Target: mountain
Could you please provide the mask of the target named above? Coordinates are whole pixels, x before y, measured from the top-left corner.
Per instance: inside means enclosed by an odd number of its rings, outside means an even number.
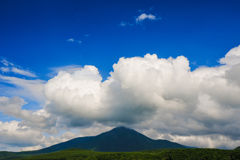
[[[185,146],[166,140],[155,140],[151,139],[140,133],[132,129],[124,127],[118,127],[106,132],[105,132],[99,135],[91,137],[82,137],[73,139],[69,141],[58,144],[55,145],[35,152],[42,153],[48,153],[57,151],[70,148],[78,148],[97,151],[108,152],[127,152],[134,151],[149,150],[153,149],[174,148],[186,148]]]
[[[88,137],[80,137],[64,142],[57,144],[54,145],[46,148],[35,151],[31,151],[31,152],[38,153],[47,153],[54,152],[67,149],[72,148],[74,147],[71,147],[78,144],[82,144],[81,143],[89,140],[93,137],[90,136]]]
[[[82,137],[77,138],[64,142],[55,145],[39,150],[34,151],[14,152],[0,152],[0,160],[5,159],[3,160],[8,160],[12,159],[21,158],[37,155],[48,153],[55,152],[72,148],[77,148],[96,151],[107,152],[126,152],[137,151],[148,150],[159,149],[170,148],[168,149],[175,148],[186,148],[188,147],[166,140],[155,140],[151,139],[140,133],[132,129],[124,127],[117,127],[109,131],[96,136]]]
[[[80,148],[90,150],[106,152],[127,152],[134,151],[149,150],[153,149],[172,148],[185,148],[185,147],[179,144],[175,143],[165,140],[153,140],[138,132],[132,129],[131,129],[124,127],[118,127],[106,132],[92,138],[89,140],[82,143],[77,144],[72,147],[76,148]]]

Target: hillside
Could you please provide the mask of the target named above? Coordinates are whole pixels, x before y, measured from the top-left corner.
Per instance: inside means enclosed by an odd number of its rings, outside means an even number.
[[[78,144],[82,144],[81,143],[89,140],[93,137],[88,136],[90,137],[81,137],[75,138],[71,140],[57,144],[54,145],[46,148],[35,151],[31,151],[31,152],[36,154],[43,153],[49,153],[58,151],[67,149],[72,148],[74,148],[72,147]]]
[[[239,146],[234,149],[239,150],[240,150],[240,146]]]
[[[46,154],[32,157],[21,159],[22,160],[30,160],[28,159],[35,160],[33,159],[40,160],[44,159],[47,160],[82,160],[123,160],[121,159],[128,160],[140,159],[143,160],[157,160],[155,159],[162,160],[187,160],[185,159],[192,160],[239,160],[240,158],[240,151],[238,150],[231,150],[209,149],[165,149],[153,150],[133,152],[99,152],[80,149],[68,149],[62,151]]]
[[[165,140],[153,140],[138,132],[132,129],[131,129],[124,127],[118,127],[106,132],[92,138],[89,140],[82,143],[78,143],[78,144],[72,146],[72,148],[79,148],[97,151],[108,152],[127,152],[134,151],[149,150],[153,149],[174,148],[185,148],[184,146],[179,144],[175,143]]]

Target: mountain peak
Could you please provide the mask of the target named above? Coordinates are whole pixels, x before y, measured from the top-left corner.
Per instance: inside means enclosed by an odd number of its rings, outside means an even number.
[[[127,130],[125,129],[129,130],[133,130],[133,129],[123,126],[119,126],[112,129],[113,130]]]
[[[57,151],[62,149],[73,148],[79,148],[83,149],[99,151],[106,152],[127,152],[134,151],[149,150],[153,149],[174,148],[185,148],[185,147],[179,144],[175,143],[165,140],[154,140],[130,128],[124,127],[125,126],[121,126],[114,128],[111,130],[92,137],[82,137],[76,138],[66,142],[61,143],[45,149],[43,149],[43,152],[48,153],[53,151]]]

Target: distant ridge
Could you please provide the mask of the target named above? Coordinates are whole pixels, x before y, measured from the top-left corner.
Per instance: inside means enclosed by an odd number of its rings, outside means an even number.
[[[240,150],[240,146],[239,146],[234,149],[236,150]]]
[[[149,150],[154,149],[175,148],[186,148],[186,147],[177,143],[171,142],[167,140],[154,140],[132,129],[125,127],[121,126],[115,128],[111,130],[100,134],[96,136],[88,137],[81,137],[70,140],[69,141],[57,144],[50,147],[35,151],[35,153],[48,153],[62,150],[72,148],[78,148],[97,151],[108,152],[129,152],[134,151]]]

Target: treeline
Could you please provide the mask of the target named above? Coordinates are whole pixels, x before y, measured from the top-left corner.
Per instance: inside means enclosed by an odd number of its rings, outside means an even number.
[[[22,160],[36,159],[40,160],[96,160],[149,160],[157,160],[155,159],[162,160],[239,160],[240,158],[240,150],[232,150],[210,149],[166,149],[154,150],[134,152],[98,152],[86,150],[78,149],[69,149],[61,151],[47,154],[21,159]]]

